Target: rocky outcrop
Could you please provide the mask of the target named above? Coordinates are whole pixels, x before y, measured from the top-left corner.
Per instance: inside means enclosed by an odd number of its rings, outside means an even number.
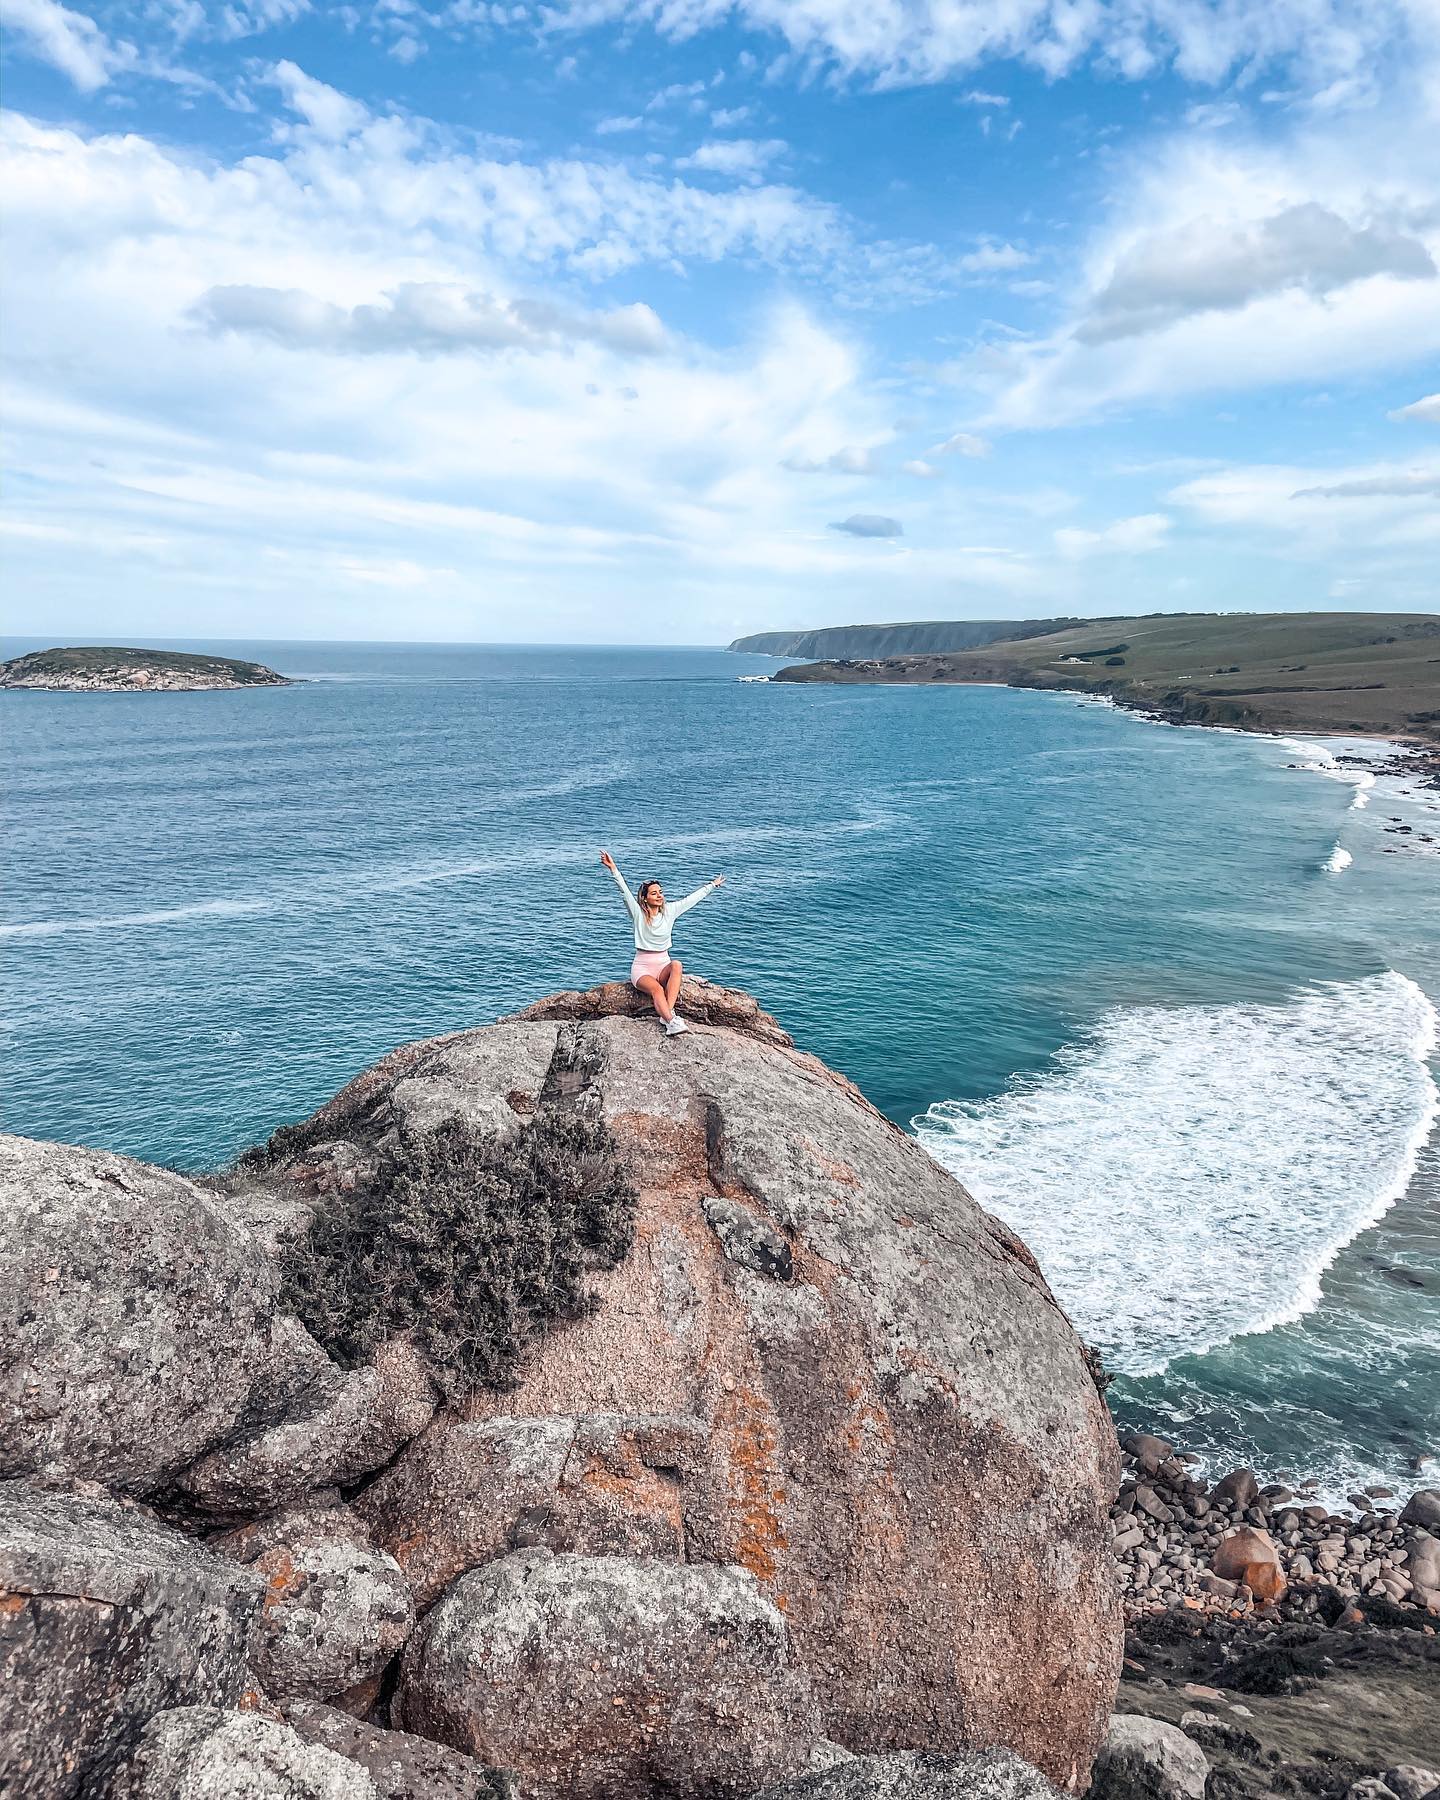
[[[610,1556],[561,1556],[539,1549],[515,1552],[461,1577],[426,1617],[404,1657],[394,1712],[396,1723],[517,1773],[527,1800],[599,1800],[618,1794],[648,1800],[681,1792],[705,1797],[746,1796],[767,1779],[802,1767],[814,1735],[804,1685],[791,1663],[784,1617],[751,1574],[737,1568]]]
[[[152,1501],[173,1529],[135,1511],[165,1578],[145,1619],[154,1642],[99,1691],[117,1721],[102,1744],[110,1768],[131,1751],[144,1721],[169,1710],[135,1759],[134,1782],[217,1780],[214,1742],[277,1764],[280,1795],[311,1790],[280,1713],[332,1755],[349,1716],[367,1751],[323,1780],[370,1782],[405,1759],[385,1720],[461,1756],[511,1773],[521,1796],[740,1795],[802,1774],[821,1739],[870,1755],[1008,1745],[1065,1787],[1083,1787],[1115,1691],[1120,1621],[1107,1545],[1117,1449],[1084,1352],[1025,1247],[841,1077],[807,1055],[745,994],[687,982],[688,1037],[665,1039],[626,987],[555,996],[495,1026],[403,1047],[208,1185],[102,1153],[7,1140],[0,1161],[8,1315],[0,1315],[9,1467],[60,1484],[93,1480]],[[473,1352],[483,1325],[488,1386],[457,1382],[445,1356]],[[22,1707],[48,1682],[26,1660],[49,1654],[33,1635],[17,1652]],[[96,1618],[82,1652],[104,1671],[117,1623]],[[166,1637],[166,1616],[202,1651],[197,1670]],[[267,1719],[243,1726],[228,1716],[247,1694]],[[81,1752],[99,1726],[75,1696]],[[484,1319],[455,1304],[481,1283]],[[444,1179],[443,1232],[426,1209]]]
[[[286,1417],[203,1457],[181,1475],[175,1489],[191,1504],[209,1512],[234,1514],[284,1506],[319,1488],[353,1483],[384,1464],[428,1423],[438,1403],[433,1385],[412,1347],[401,1339],[381,1347],[372,1366],[354,1370],[339,1370],[315,1346],[313,1379],[299,1392]]]
[[[354,1517],[343,1507],[282,1513],[218,1539],[215,1547],[258,1573],[267,1585],[250,1646],[250,1662],[267,1695],[282,1704],[294,1700],[325,1700],[344,1695],[362,1712],[375,1701],[381,1672],[406,1642],[415,1623],[415,1606],[403,1573],[392,1558],[369,1543]]]
[[[0,1792],[51,1800],[104,1791],[104,1782],[129,1753],[149,1718],[169,1708],[203,1702],[233,1708],[253,1687],[245,1650],[264,1589],[261,1577],[160,1526],[142,1510],[105,1497],[45,1493],[12,1481],[0,1485]]]
[[[525,1113],[538,1103],[565,1032],[569,1064],[579,1038],[595,1073],[580,1084],[586,1103],[601,1110],[640,1186],[635,1248],[618,1268],[597,1278],[600,1308],[537,1347],[512,1394],[479,1397],[465,1421],[443,1414],[357,1503],[372,1532],[415,1580],[421,1605],[466,1562],[517,1544],[587,1550],[604,1502],[612,1517],[599,1548],[682,1544],[686,1560],[746,1568],[785,1615],[793,1657],[813,1689],[816,1730],[862,1749],[1007,1741],[1062,1782],[1081,1778],[1102,1729],[1116,1663],[1117,1607],[1101,1552],[1114,1437],[1076,1339],[1023,1246],[846,1083],[729,995],[698,986],[681,996],[696,1029],[673,1041],[604,990],[411,1052],[389,1096],[373,1085],[345,1113],[351,1137],[394,1130],[397,1115]],[[789,1250],[766,1274],[734,1257],[711,1217],[717,1199],[742,1208]],[[650,1452],[632,1428],[625,1467],[591,1450],[596,1424],[648,1420],[657,1434],[686,1419],[682,1451]],[[327,1137],[342,1123],[338,1104],[323,1121]],[[702,1014],[743,1022],[705,1029]],[[535,1070],[523,1089],[504,1070]]]

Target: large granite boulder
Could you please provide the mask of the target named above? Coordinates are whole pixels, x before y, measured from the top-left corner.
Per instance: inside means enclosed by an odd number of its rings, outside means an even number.
[[[268,1257],[211,1196],[179,1175],[110,1153],[0,1136],[0,1476],[44,1471],[61,1478],[95,1479],[125,1493],[152,1496],[189,1462],[234,1431],[259,1389],[279,1393],[297,1359],[297,1326],[276,1335],[276,1276]]]
[[[0,1484],[0,1792],[56,1800],[79,1794],[103,1793],[107,1777],[129,1754],[149,1718],[162,1710],[201,1702],[232,1708],[251,1692],[246,1643],[265,1588],[260,1576],[157,1524],[144,1510],[103,1497],[39,1492],[18,1481]]]
[[[383,1670],[407,1640],[416,1620],[413,1599],[401,1570],[390,1556],[374,1547],[346,1508],[284,1512],[223,1536],[214,1547],[262,1575],[267,1587],[252,1637],[249,1659],[265,1693],[274,1701],[346,1699],[363,1712],[374,1702]]]
[[[785,1619],[791,1664],[809,1683],[818,1731],[858,1750],[1008,1744],[1061,1784],[1083,1783],[1107,1719],[1119,1663],[1120,1617],[1108,1552],[1107,1509],[1118,1474],[1114,1433],[1079,1342],[1023,1244],[842,1078],[802,1052],[745,996],[687,983],[688,1036],[668,1040],[622,988],[553,997],[510,1021],[399,1050],[272,1146],[266,1180],[302,1197],[334,1181],[337,1167],[359,1181],[388,1144],[457,1122],[471,1130],[513,1135],[548,1106],[583,1108],[606,1123],[640,1190],[633,1249],[592,1281],[601,1304],[531,1348],[511,1392],[484,1392],[460,1413],[445,1411],[354,1502],[376,1539],[410,1575],[422,1608],[459,1575],[518,1547],[647,1556],[746,1569]]]
[[[162,1712],[150,1722],[136,1751],[117,1776],[108,1800],[382,1800],[381,1791],[365,1768],[326,1747],[307,1740],[282,1723],[248,1712],[198,1706]]]
[[[747,1796],[766,1781],[802,1768],[815,1734],[805,1687],[790,1665],[784,1616],[748,1571],[706,1564],[563,1555],[535,1549],[515,1552],[459,1578],[423,1622],[405,1652],[393,1711],[394,1723],[514,1772],[525,1800],[656,1800],[679,1793],[702,1797]]]

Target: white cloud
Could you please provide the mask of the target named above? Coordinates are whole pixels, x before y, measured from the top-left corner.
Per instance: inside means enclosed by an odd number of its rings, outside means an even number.
[[[1072,560],[1101,555],[1129,555],[1149,553],[1160,548],[1165,543],[1172,521],[1165,515],[1152,513],[1121,519],[1099,530],[1076,528],[1061,528],[1054,532],[1055,546],[1062,556]]]
[[[116,73],[135,64],[136,53],[132,44],[112,42],[94,20],[53,0],[6,0],[4,26],[18,38],[20,46],[31,55],[62,72],[81,92],[91,93],[106,85]]]
[[[1440,393],[1421,398],[1410,404],[1390,412],[1387,416],[1393,420],[1414,420],[1440,424]]]
[[[933,447],[931,454],[944,455],[958,455],[966,458],[977,459],[990,456],[991,444],[983,437],[965,432],[958,432]]]
[[[641,116],[613,116],[601,120],[595,127],[597,135],[611,135],[631,132],[642,127],[645,121]]]
[[[775,211],[763,190],[730,197],[645,181],[608,166],[491,164],[377,120],[339,140],[310,133],[229,167],[176,154],[133,133],[87,139],[9,115],[0,126],[11,280],[6,411],[19,563],[10,570],[37,608],[64,589],[67,619],[122,617],[134,628],[203,615],[210,629],[339,635],[382,618],[365,596],[402,588],[408,595],[402,634],[448,638],[514,636],[518,627],[571,640],[623,632],[641,594],[662,610],[681,596],[696,636],[720,637],[742,590],[752,606],[825,578],[845,608],[862,573],[851,545],[816,528],[793,484],[774,479],[777,453],[824,444],[843,470],[891,435],[894,393],[869,381],[856,346],[791,304],[763,311],[722,350],[664,336],[649,309],[577,305],[562,271],[613,232],[617,259],[721,254],[771,228],[778,252],[790,220],[814,229],[797,199]],[[202,295],[211,330],[196,330],[190,310]],[[428,584],[414,570],[456,571]]]
[[[806,473],[834,472],[853,475],[870,473],[873,468],[871,453],[867,448],[846,445],[825,456],[813,457],[799,452],[790,454],[782,460],[782,466],[791,472]]]
[[[1005,273],[1034,262],[1034,254],[1008,242],[982,245],[974,251],[962,255],[958,260],[958,266],[968,273]]]
[[[1382,369],[1424,365],[1440,352],[1440,166],[1416,152],[1434,134],[1419,87],[1399,94],[1387,114],[1320,125],[1309,119],[1264,139],[1244,134],[1181,132],[1114,159],[1109,204],[1076,256],[1054,327],[1036,336],[994,334],[947,367],[946,378],[969,392],[973,415],[998,429],[1046,429],[1208,393],[1221,394],[1295,383],[1326,386]]]
[[[689,155],[676,159],[677,168],[755,181],[762,178],[768,165],[788,149],[784,140],[773,139],[763,141],[743,138],[705,142]]]
[[[1075,332],[1078,341],[1097,344],[1160,330],[1191,315],[1218,310],[1238,310],[1259,297],[1295,288],[1319,299],[1366,277],[1386,275],[1402,280],[1430,280],[1437,273],[1430,252],[1417,238],[1385,223],[1352,223],[1316,201],[1305,201],[1258,220],[1223,222],[1202,216],[1137,239],[1121,255]]]
[[[748,106],[742,105],[738,107],[714,109],[710,114],[710,124],[717,130],[732,129],[748,121],[752,109]]]
[[[832,531],[860,538],[894,538],[903,535],[903,526],[899,521],[886,515],[856,513],[830,525]]]
[[[630,355],[656,355],[666,346],[666,333],[651,307],[640,302],[597,313],[524,297],[505,299],[455,283],[403,283],[379,300],[345,307],[296,289],[239,285],[211,287],[189,311],[206,330],[256,335],[293,348],[379,353],[414,351],[426,354],[514,349],[530,351],[587,341]]]
[[[1433,562],[1440,543],[1440,511],[1433,502],[1440,491],[1440,456],[1414,463],[1374,463],[1327,469],[1291,464],[1230,466],[1179,485],[1165,497],[1197,520],[1255,541],[1282,539],[1288,558],[1330,567],[1338,577],[1374,578],[1384,559],[1402,579],[1419,582],[1421,596],[1433,592]]]
[[[976,89],[972,89],[960,96],[962,103],[979,107],[1002,108],[1009,107],[1010,101],[1007,96]]]
[[[1232,71],[1279,67],[1312,89],[1334,89],[1338,82],[1364,75],[1386,51],[1409,45],[1424,50],[1434,29],[1433,11],[1421,0],[1269,0],[1263,4],[1221,6],[1202,0],[966,0],[806,0],[554,0],[544,15],[552,29],[582,29],[626,19],[646,20],[667,37],[683,39],[738,19],[752,29],[783,38],[791,64],[803,73],[820,67],[887,87],[938,82],[993,60],[1017,59],[1052,79],[1094,62],[1107,74],[1140,81],[1169,68],[1188,81],[1215,84]]]
[[[310,76],[289,60],[281,60],[270,70],[270,78],[280,90],[288,106],[303,117],[316,136],[325,140],[341,140],[362,130],[370,122],[370,115],[363,105],[337,90]]]
[[[904,474],[912,477],[926,479],[934,479],[939,477],[940,471],[923,459],[911,459],[901,463],[901,469]]]

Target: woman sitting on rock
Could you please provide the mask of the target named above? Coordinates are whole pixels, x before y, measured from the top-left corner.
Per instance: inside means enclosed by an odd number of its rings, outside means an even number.
[[[683,976],[682,964],[670,955],[671,935],[675,920],[724,883],[724,876],[718,877],[674,904],[666,902],[659,880],[647,880],[640,885],[638,896],[632,893],[608,851],[601,851],[601,862],[610,872],[620,890],[633,925],[636,950],[631,969],[631,981],[635,988],[649,997],[669,1037],[689,1030],[674,1009]]]

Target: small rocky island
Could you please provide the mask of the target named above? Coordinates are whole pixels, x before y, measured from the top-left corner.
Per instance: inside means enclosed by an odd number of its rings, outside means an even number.
[[[744,993],[686,980],[687,1037],[666,1040],[626,983],[550,996],[505,1021],[396,1049],[316,1111],[213,1176],[190,1177],[100,1150],[0,1136],[0,1792],[46,1800],[817,1800],[1110,1800],[1419,1800],[1436,1787],[1432,1698],[1440,1646],[1440,1493],[1391,1511],[1372,1489],[1353,1518],[1238,1471],[1211,1488],[1169,1443],[1114,1431],[1098,1370],[1020,1239]]]
[[[52,647],[0,663],[0,687],[86,692],[131,692],[220,690],[291,684],[289,679],[262,664],[205,654],[113,646]]]

